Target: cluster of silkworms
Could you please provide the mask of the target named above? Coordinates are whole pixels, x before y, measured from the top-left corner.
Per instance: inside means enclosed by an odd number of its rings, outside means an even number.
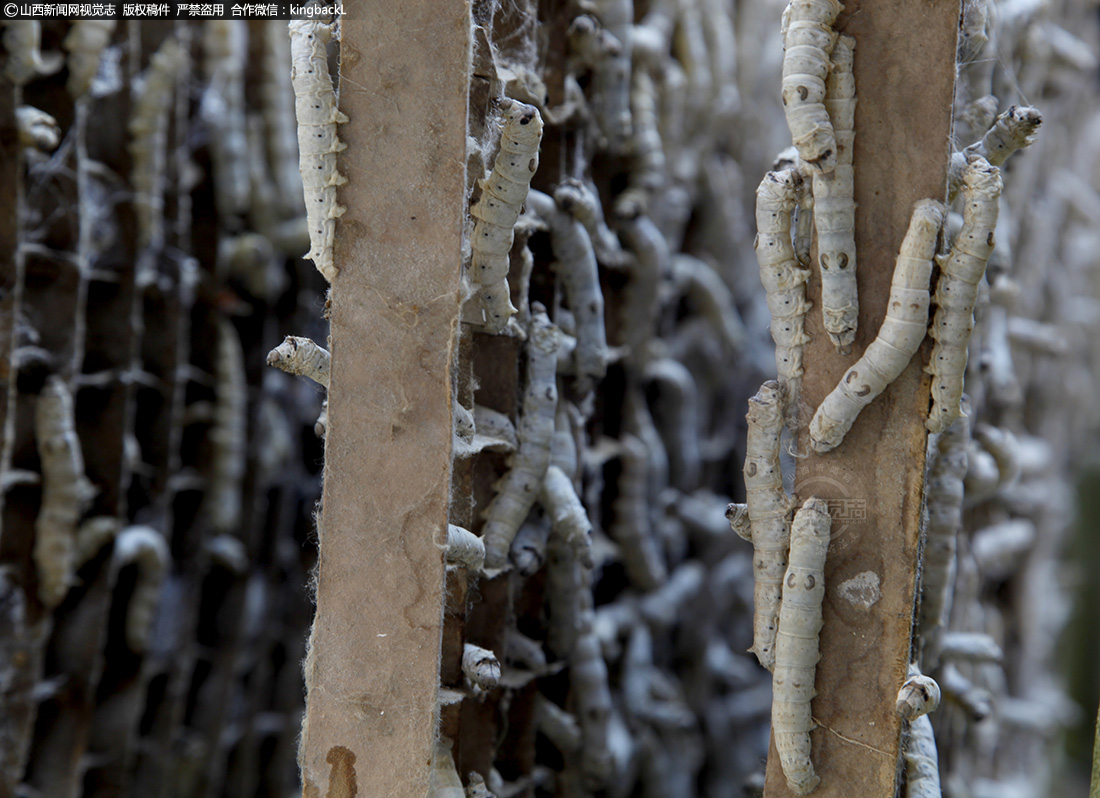
[[[0,794],[58,795],[288,795],[298,790],[294,750],[302,704],[299,666],[311,612],[307,587],[313,559],[312,515],[319,493],[320,446],[312,430],[324,393],[262,365],[286,324],[317,337],[324,282],[301,257],[310,246],[296,150],[291,45],[286,23],[139,24],[90,21],[4,23],[0,115],[21,135],[0,145],[12,200],[0,223],[4,249],[4,389],[0,476],[4,513],[0,597]],[[310,350],[302,372],[327,382],[327,359]],[[246,89],[245,73],[253,61],[267,65],[258,95]]]

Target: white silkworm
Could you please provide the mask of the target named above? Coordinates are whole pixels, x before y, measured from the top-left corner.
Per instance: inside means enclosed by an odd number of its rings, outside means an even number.
[[[579,633],[570,661],[570,698],[581,727],[583,743],[581,751],[581,768],[587,779],[596,784],[605,784],[611,772],[611,759],[608,744],[610,715],[612,710],[612,699],[608,681],[608,671],[602,656],[599,640],[590,628]]]
[[[347,147],[337,136],[336,125],[348,122],[348,117],[339,110],[329,70],[326,46],[333,34],[333,26],[317,21],[293,21],[288,23],[291,46],[291,79],[295,96],[295,110],[298,128],[299,168],[303,184],[311,248],[304,258],[311,260],[327,281],[332,282],[338,271],[333,255],[335,220],[344,214],[347,209],[337,203],[336,187],[348,181],[337,169],[337,154]]]
[[[237,533],[241,515],[242,489],[246,466],[247,448],[247,389],[243,351],[237,331],[231,322],[223,318],[219,322],[214,365],[216,386],[216,399],[213,410],[213,422],[209,434],[211,449],[211,476],[207,497],[210,518],[216,532],[228,534]]]
[[[995,243],[994,235],[1002,186],[999,170],[980,157],[972,160],[962,175],[962,191],[964,199],[963,224],[946,259],[939,260],[940,272],[933,299],[937,309],[929,332],[936,342],[926,370],[932,375],[932,391],[933,404],[926,425],[931,432],[942,432],[959,416],[969,342],[974,324],[973,313],[979,286]]]
[[[269,352],[266,361],[268,365],[292,375],[305,377],[328,389],[329,383],[331,357],[330,353],[310,339],[287,335],[281,344]]]
[[[485,690],[492,689],[499,684],[501,673],[501,666],[496,656],[492,651],[466,642],[464,646],[461,666],[464,674],[471,684],[480,689]]]
[[[486,326],[492,331],[500,332],[516,312],[511,302],[507,279],[510,263],[509,255],[514,239],[513,229],[527,195],[531,180],[538,167],[543,122],[537,108],[505,97],[500,104],[503,115],[500,149],[489,177],[481,181],[481,196],[470,212],[475,221],[470,243],[471,251],[470,277],[478,286]]]
[[[142,654],[147,648],[150,634],[160,599],[161,590],[171,559],[168,543],[158,531],[148,526],[131,526],[122,530],[116,538],[113,557],[116,569],[132,563],[136,566],[137,576],[127,608],[125,632],[127,644],[131,651]]]
[[[468,445],[472,444],[476,429],[476,424],[473,413],[459,402],[457,397],[453,397],[452,408],[452,415],[456,449],[459,443]]]
[[[499,442],[498,448],[508,451],[514,451],[518,445],[515,427],[507,415],[487,407],[474,404],[475,440],[479,437],[483,437]]]
[[[663,552],[651,524],[649,502],[649,462],[647,448],[638,438],[628,434],[622,436],[620,460],[622,467],[617,488],[617,495],[612,507],[613,519],[607,533],[619,544],[624,566],[631,584],[643,590],[651,590],[667,580],[667,571]]]
[[[616,197],[614,205],[616,216],[620,218],[632,218],[649,211],[649,197],[665,183],[665,157],[658,124],[656,88],[653,79],[647,70],[641,69],[634,72],[631,85],[632,130],[630,141],[631,164],[627,187]]]
[[[596,257],[591,240],[583,224],[577,219],[567,213],[551,197],[532,189],[528,195],[529,206],[548,226],[555,260],[554,269],[565,290],[566,301],[575,321],[576,348],[573,355],[578,393],[586,393],[606,375],[608,356],[604,315],[604,299],[601,291]]]
[[[766,173],[757,190],[756,210],[757,234],[754,244],[768,306],[772,319],[770,327],[775,346],[775,357],[779,382],[785,389],[784,417],[793,428],[797,423],[802,367],[803,346],[809,340],[804,330],[804,316],[811,306],[805,296],[805,283],[811,273],[799,264],[791,239],[791,213],[796,204],[801,177],[794,169]]]
[[[949,663],[940,672],[940,685],[943,696],[963,708],[974,722],[978,722],[990,716],[993,712],[992,694],[986,689],[976,685],[963,675],[954,665]]]
[[[78,569],[98,554],[106,544],[114,540],[122,529],[122,524],[120,520],[112,516],[96,516],[81,522],[76,534],[76,550],[75,569]]]
[[[2,74],[16,86],[23,86],[39,75],[48,74],[56,70],[55,65],[43,59],[41,51],[41,23],[36,20],[10,20],[3,23],[4,31],[2,35],[2,42],[7,55],[7,60]]]
[[[962,521],[963,483],[968,463],[969,419],[961,415],[952,425],[938,436],[925,491],[928,516],[922,566],[922,598],[920,612],[920,635],[927,637],[935,629],[943,625],[953,582],[957,537]]]
[[[612,153],[620,153],[632,133],[632,123],[630,96],[630,88],[632,71],[633,29],[634,17],[633,0],[595,0],[595,13],[606,32],[618,43],[619,47],[608,52],[593,65],[593,96],[591,105],[602,139],[602,145]]]
[[[448,738],[441,736],[434,741],[429,777],[428,798],[466,798],[466,791],[457,771],[452,752],[453,743]]]
[[[997,581],[1006,579],[1018,570],[1026,554],[1034,545],[1038,535],[1035,523],[1025,517],[1007,520],[985,527],[974,532],[971,543],[971,552],[983,577],[990,580]]]
[[[522,576],[527,577],[537,572],[547,560],[547,548],[550,536],[551,522],[545,512],[537,512],[533,510],[518,531],[511,548],[510,557],[517,570]]]
[[[791,529],[790,562],[783,580],[782,602],[776,639],[773,690],[772,724],[776,747],[788,786],[798,795],[806,795],[821,782],[812,765],[810,732],[813,728],[811,701],[815,694],[814,686],[816,666],[819,658],[818,635],[823,622],[822,609],[825,588],[823,571],[830,539],[831,520],[825,500],[811,496],[795,514]]]
[[[1020,473],[1020,445],[1015,435],[1009,430],[985,424],[978,424],[974,429],[973,435],[974,439],[993,459],[996,464],[998,472],[997,485],[998,489],[1016,480]]]
[[[793,141],[801,157],[815,173],[830,174],[837,164],[837,148],[832,125],[824,103],[826,92],[826,77],[830,68],[830,56],[836,37],[831,25],[843,7],[838,0],[792,0],[784,14],[784,46],[782,97],[784,110]]]
[[[251,191],[248,163],[248,148],[245,106],[245,70],[248,57],[248,23],[241,19],[231,20],[211,20],[202,27],[203,37],[204,71],[209,82],[201,103],[201,115],[210,131],[210,150],[212,158],[216,208],[220,214],[241,214],[247,209]]]
[[[624,241],[635,255],[630,271],[630,279],[624,291],[621,313],[623,342],[628,348],[627,358],[634,366],[645,362],[647,346],[653,336],[660,307],[659,285],[662,279],[670,270],[670,253],[667,241],[649,217],[642,215],[622,222],[621,231]]]
[[[466,529],[452,524],[448,524],[444,555],[445,561],[449,564],[461,566],[473,573],[479,573],[484,562],[485,551],[482,539]]]
[[[938,757],[932,725],[928,715],[921,715],[910,724],[908,743],[905,755],[906,769],[906,779],[905,798],[942,798],[938,766]]]
[[[547,512],[551,520],[554,533],[562,536],[573,550],[578,562],[586,568],[591,568],[593,564],[591,549],[591,526],[586,512],[576,492],[572,481],[560,467],[551,465],[547,468],[538,499]]]
[[[731,529],[738,537],[747,542],[752,543],[752,538],[751,523],[748,512],[748,505],[740,503],[730,503],[727,508],[726,513]]]
[[[163,208],[164,204],[164,176],[167,171],[167,135],[173,88],[178,76],[185,69],[187,55],[177,39],[173,37],[165,40],[152,57],[135,100],[129,126],[131,137],[130,150],[132,161],[131,181],[136,195],[135,202],[138,224],[139,244],[142,248],[162,243],[164,234]]]
[[[263,50],[259,94],[266,143],[267,157],[277,188],[277,200],[286,215],[300,216],[304,209],[304,194],[302,190],[302,177],[298,166],[299,160],[294,91],[289,68],[292,61],[290,42],[285,25],[281,21],[271,20],[259,23],[262,27]]]
[[[1013,153],[1034,143],[1043,120],[1041,112],[1036,108],[1025,106],[1011,106],[1008,110],[998,116],[993,124],[980,140],[966,147],[963,151],[953,153],[949,164],[948,175],[951,197],[964,178],[964,173],[975,158],[982,158],[992,167],[1001,167]]]
[[[863,408],[870,404],[907,366],[924,338],[928,324],[929,284],[938,234],[944,219],[944,206],[935,200],[922,200],[916,204],[896,262],[886,314],[877,336],[857,363],[848,369],[838,384],[817,409],[810,425],[810,435],[813,448],[820,453],[828,452],[840,444]]]
[[[500,570],[506,566],[512,541],[536,499],[549,463],[557,403],[556,366],[559,332],[549,319],[542,304],[535,303],[526,346],[527,358],[526,386],[518,433],[519,446],[514,455],[511,468],[497,483],[497,492],[485,513],[486,522],[482,534],[486,547],[485,569]]]
[[[536,728],[544,735],[565,755],[574,755],[580,750],[582,743],[582,732],[576,718],[571,714],[540,694],[537,694],[535,704]]]
[[[61,376],[52,375],[46,381],[35,405],[35,434],[42,471],[42,501],[35,524],[34,560],[38,576],[38,594],[42,604],[51,609],[59,605],[65,597],[72,583],[77,563],[77,523],[95,491],[85,474],[80,442],[75,429],[75,414],[73,397]]]
[[[993,638],[986,634],[974,632],[945,632],[942,637],[940,648],[941,659],[958,662],[987,663],[1001,664],[1004,660],[1004,653],[1002,649]]]
[[[677,253],[672,260],[672,274],[675,281],[719,336],[728,351],[737,353],[744,347],[748,336],[735,304],[732,292],[716,271],[707,262],[685,253]]]
[[[783,400],[782,387],[774,381],[767,381],[749,401],[744,478],[746,489],[746,502],[754,554],[754,600],[753,645],[751,650],[765,669],[773,671],[775,667],[775,640],[782,593],[782,583],[788,562],[790,500],[784,490],[779,458]]]
[[[583,182],[575,179],[567,179],[554,191],[554,199],[558,207],[569,214],[583,225],[589,236],[597,261],[610,268],[621,269],[626,266],[627,260],[617,236],[606,224],[602,205],[594,184],[590,181]]]
[[[840,35],[832,52],[833,67],[827,79],[825,105],[833,126],[836,146],[836,168],[831,174],[812,173],[813,211],[818,239],[818,254],[822,283],[822,310],[825,330],[839,352],[846,353],[854,342],[858,318],[858,298],[856,276],[856,251],[854,237],[855,216],[853,155],[854,145],[854,119],[856,99],[852,60],[856,41],[852,36]]]
[[[939,705],[941,698],[941,691],[935,680],[920,673],[915,664],[910,664],[908,677],[900,689],[896,700],[895,711],[898,716],[908,721],[913,721],[934,711]]]
[[[700,449],[699,397],[694,378],[690,370],[680,362],[669,358],[659,358],[646,364],[644,372],[645,381],[658,384],[659,388],[656,407],[658,416],[662,421],[662,439],[669,455],[670,477],[675,487],[685,491],[690,490],[697,486],[702,469],[702,455]]]
[[[16,114],[20,144],[25,147],[33,147],[45,152],[51,152],[57,148],[61,139],[61,131],[56,119],[49,114],[31,106],[22,105],[16,109]]]

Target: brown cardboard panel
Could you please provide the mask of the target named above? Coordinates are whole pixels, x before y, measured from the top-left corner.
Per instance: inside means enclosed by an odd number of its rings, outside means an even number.
[[[917,560],[929,384],[920,367],[927,358],[927,345],[893,385],[864,410],[841,446],[826,455],[814,455],[805,431],[799,438],[796,490],[801,501],[813,494],[829,500],[834,521],[826,572],[826,597],[813,714],[822,725],[811,734],[815,768],[822,781],[812,795],[888,798],[896,793],[901,726],[893,711],[895,696],[905,676],[909,653]],[[895,259],[915,202],[924,198],[943,199],[949,149],[959,3],[946,0],[916,3],[890,0],[876,3],[848,2],[837,27],[856,37],[855,70],[858,97],[854,159],[860,315],[859,330],[852,356],[837,355],[820,322],[820,280],[816,272],[807,289],[814,307],[807,316],[806,329],[812,339],[805,349],[801,417],[804,431],[816,407],[877,334],[886,306]],[[773,744],[769,758],[766,796],[778,798],[790,795]]]
[[[337,223],[336,261],[340,271],[332,287],[332,355],[317,611],[307,672],[308,706],[301,761],[305,795],[425,796],[431,747],[435,732],[444,580],[441,542],[448,518],[452,439],[452,365],[458,330],[470,26],[466,2],[364,0],[342,18],[340,107],[352,120],[339,129],[348,146],[338,166],[348,179],[339,196],[348,213]]]

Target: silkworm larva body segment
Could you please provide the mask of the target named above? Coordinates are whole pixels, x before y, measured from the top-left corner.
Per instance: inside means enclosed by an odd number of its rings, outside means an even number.
[[[840,444],[863,408],[876,398],[906,367],[925,335],[929,302],[928,287],[932,271],[932,260],[945,211],[942,203],[932,200],[922,200],[916,205],[896,263],[886,315],[878,334],[859,361],[845,373],[838,384],[817,409],[810,426],[811,443],[816,452],[828,452]]]
[[[836,168],[837,156],[834,129],[823,102],[826,94],[826,78],[830,70],[830,56],[836,36],[831,26],[843,7],[838,0],[792,0],[785,13],[785,54],[783,64],[782,101],[793,142],[802,158],[816,174],[829,174]]]
[[[806,795],[820,783],[812,764],[809,732],[814,728],[810,703],[815,694],[814,688],[816,665],[819,658],[818,635],[823,622],[822,609],[825,588],[823,571],[830,539],[831,520],[825,500],[811,497],[799,509],[792,522],[789,564],[783,578],[783,599],[779,619],[773,679],[772,724],[776,747],[788,785],[797,795]]]

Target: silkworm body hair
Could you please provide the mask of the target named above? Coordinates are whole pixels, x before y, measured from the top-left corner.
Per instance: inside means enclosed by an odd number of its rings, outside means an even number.
[[[777,750],[788,786],[798,795],[806,795],[821,782],[812,765],[810,733],[814,726],[811,709],[814,688],[816,665],[819,659],[818,636],[823,622],[822,609],[825,588],[823,571],[830,539],[831,520],[825,500],[811,496],[795,514],[792,525],[789,564],[783,579],[783,597],[777,636],[773,680],[772,726]]]
[[[811,442],[815,451],[822,453],[830,451],[840,444],[863,408],[870,404],[906,367],[924,338],[928,323],[929,285],[939,230],[943,223],[945,211],[942,204],[934,200],[922,200],[916,204],[895,267],[886,315],[877,336],[857,363],[848,369],[838,384],[817,409],[810,425]]]
[[[846,353],[854,341],[858,316],[858,301],[856,275],[854,176],[852,161],[854,142],[854,116],[856,100],[852,63],[855,38],[841,34],[832,53],[833,68],[828,77],[825,104],[834,128],[838,164],[830,175],[813,173],[813,211],[818,240],[818,262],[820,266],[822,283],[822,310],[825,329],[837,350]]]
[[[95,490],[85,475],[83,456],[75,428],[73,395],[61,377],[54,375],[47,379],[35,406],[35,433],[42,470],[42,502],[35,524],[35,541],[33,555],[38,576],[38,592],[40,600],[48,608],[57,607],[65,597],[73,580],[77,554],[77,524]]]
[[[782,75],[782,102],[793,142],[801,157],[815,173],[830,174],[837,165],[837,157],[834,130],[824,103],[826,92],[826,78],[830,69],[830,55],[837,37],[831,26],[843,7],[838,0],[792,0],[785,13],[784,56]]]
[[[804,327],[804,316],[811,306],[805,295],[805,283],[811,273],[799,263],[791,239],[791,214],[796,204],[802,179],[795,169],[767,173],[757,189],[756,211],[757,233],[754,245],[768,307],[772,317],[770,327],[776,350],[775,357],[779,382],[785,389],[785,415],[791,427],[796,424],[801,383],[803,346],[808,340]]]
[[[528,193],[531,180],[538,167],[543,124],[540,114],[534,106],[506,98],[500,104],[503,115],[500,149],[489,177],[481,181],[481,197],[470,210],[475,222],[471,240],[470,277],[478,286],[486,324],[492,331],[501,331],[516,310],[511,303],[507,279],[510,262],[509,255],[514,238],[513,229]]]
[[[328,67],[327,45],[334,31],[330,25],[316,21],[291,21],[289,25],[291,48],[291,79],[295,96],[295,111],[298,124],[299,167],[303,183],[311,250],[305,255],[330,283],[338,272],[333,255],[335,220],[344,214],[347,209],[337,203],[336,187],[348,181],[337,170],[337,154],[347,147],[337,136],[336,125],[347,122],[349,118],[338,109],[336,97]]]
[[[485,570],[502,569],[506,566],[512,541],[538,496],[549,464],[558,396],[556,384],[556,366],[560,335],[558,330],[549,320],[541,304],[535,303],[526,347],[528,359],[524,400],[517,432],[518,444],[510,470],[497,482],[497,492],[485,513],[486,522],[482,533],[486,549]]]
[[[927,370],[932,376],[932,392],[933,404],[926,426],[931,432],[942,432],[959,416],[969,344],[974,324],[973,313],[978,293],[978,287],[995,244],[995,230],[1002,184],[999,169],[977,156],[969,164],[963,174],[962,191],[964,201],[963,224],[946,259],[939,260],[940,274],[933,299],[936,309],[930,333],[935,343]]]
[[[790,501],[783,488],[779,457],[782,425],[782,387],[773,380],[763,384],[757,394],[749,400],[748,425],[744,471],[747,510],[754,552],[754,611],[752,651],[765,669],[772,671],[775,665],[775,640],[782,593],[782,582],[788,563]]]

